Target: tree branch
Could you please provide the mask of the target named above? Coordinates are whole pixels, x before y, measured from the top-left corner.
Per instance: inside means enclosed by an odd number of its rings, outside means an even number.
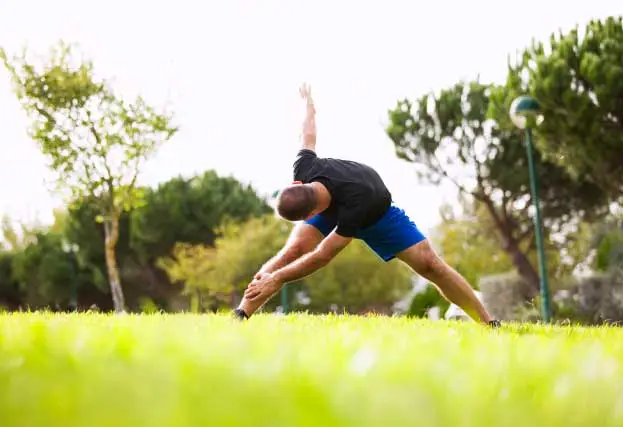
[[[85,184],[89,190],[88,192],[91,197],[95,200],[97,198],[95,192],[95,188],[90,170],[90,168],[88,167],[86,162],[83,163],[84,172],[86,176],[87,180]]]
[[[36,102],[33,105],[35,110],[41,115],[45,117],[48,121],[52,123],[56,123],[56,121],[49,112],[42,108],[38,106]]]
[[[519,242],[523,242],[526,238],[531,237],[534,241],[534,233],[535,231],[533,226],[530,227],[518,236],[517,241]]]
[[[106,173],[106,177],[103,177],[104,182],[106,182],[107,186],[108,194],[110,198],[110,205],[113,211],[116,211],[115,207],[114,202],[115,191],[114,182],[111,170],[107,162],[107,157],[105,152],[101,152],[103,163]],[[91,133],[95,139],[97,145],[100,147],[102,146],[102,141],[101,136],[96,129],[92,121],[91,121],[89,125],[89,129]],[[89,119],[90,121],[90,115],[88,112]]]
[[[134,165],[133,172],[134,170],[134,175],[129,185],[129,191],[133,190],[135,185],[136,185],[137,178],[139,174],[139,170],[140,156],[136,155],[134,159]]]
[[[458,187],[460,191],[466,194],[470,194],[471,195],[478,200],[484,202],[483,196],[475,192],[467,190],[467,189],[454,178],[449,175],[446,170],[442,167],[440,162],[436,154],[432,154],[432,158],[436,161],[437,167],[438,172],[442,174],[445,178],[449,179],[454,185]]]

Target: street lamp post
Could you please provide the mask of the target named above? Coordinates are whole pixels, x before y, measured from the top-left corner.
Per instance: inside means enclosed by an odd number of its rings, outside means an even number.
[[[284,284],[281,290],[281,303],[282,309],[284,314],[287,314],[289,309],[288,304],[288,293],[287,284]]]
[[[513,101],[510,108],[510,116],[513,123],[520,129],[525,129],[525,142],[527,153],[529,171],[529,175],[532,197],[535,210],[534,222],[539,268],[541,301],[541,309],[544,322],[550,322],[551,314],[547,272],[542,232],[542,223],[540,213],[540,203],[538,193],[537,177],[535,172],[533,155],[532,134],[532,128],[538,121],[542,119],[537,101],[533,98],[528,96],[520,96]]]

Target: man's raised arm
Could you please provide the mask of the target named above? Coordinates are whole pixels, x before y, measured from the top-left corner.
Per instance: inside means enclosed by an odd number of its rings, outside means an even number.
[[[315,108],[311,92],[311,87],[304,83],[299,90],[300,95],[306,102],[306,113],[302,129],[302,149],[307,149],[315,151],[316,147],[316,135]]]

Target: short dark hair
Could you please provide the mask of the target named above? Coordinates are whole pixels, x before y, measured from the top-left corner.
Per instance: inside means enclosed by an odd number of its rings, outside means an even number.
[[[299,184],[287,187],[281,191],[278,197],[276,206],[278,214],[283,218],[290,221],[296,221],[304,219],[313,211],[316,206],[316,195],[314,190],[311,186]]]

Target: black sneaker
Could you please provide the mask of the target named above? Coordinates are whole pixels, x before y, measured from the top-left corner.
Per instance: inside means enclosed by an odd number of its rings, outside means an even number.
[[[249,317],[244,310],[243,310],[239,308],[232,311],[235,317],[239,320],[247,320]]]
[[[489,326],[493,328],[497,328],[501,327],[501,322],[498,320],[492,320],[488,322],[488,326]]]

